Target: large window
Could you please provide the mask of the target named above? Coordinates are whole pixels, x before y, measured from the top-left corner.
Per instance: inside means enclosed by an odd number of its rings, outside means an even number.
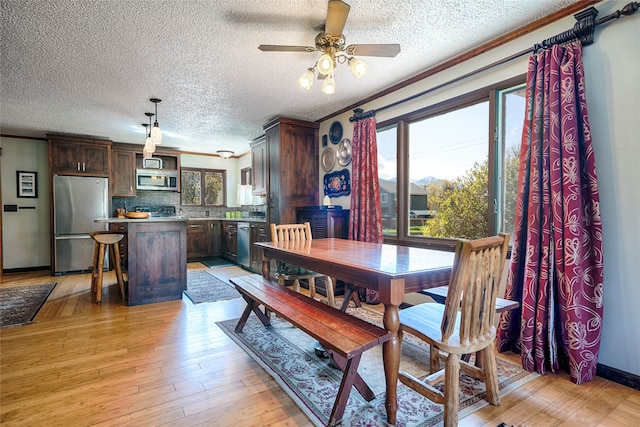
[[[504,231],[512,234],[518,169],[518,160],[524,110],[523,85],[505,88],[490,88],[380,124],[378,130],[378,160],[381,195],[388,201],[382,205],[383,227],[385,239],[414,244],[452,246],[453,240],[459,238],[476,239]]]
[[[222,170],[183,168],[181,170],[181,205],[188,206],[224,206],[226,203],[226,171]]]

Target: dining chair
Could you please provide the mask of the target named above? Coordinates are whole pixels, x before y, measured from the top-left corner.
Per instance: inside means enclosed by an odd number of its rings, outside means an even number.
[[[331,277],[282,262],[277,262],[276,276],[280,285],[284,285],[286,281],[293,281],[293,288],[296,292],[300,292],[300,280],[308,280],[310,297],[314,298],[316,294],[315,283],[315,279],[321,277],[325,277],[325,287],[329,305],[335,308],[335,299],[333,281]],[[311,228],[309,221],[302,224],[270,224],[272,242],[277,243],[283,241],[308,242],[312,240]]]
[[[420,304],[400,311],[400,340],[405,333],[410,333],[429,344],[429,360],[430,372],[425,377],[417,378],[405,372],[400,373],[399,378],[402,383],[436,403],[444,405],[444,427],[458,425],[458,418],[460,370],[467,374],[485,382],[487,401],[494,405],[500,405],[494,343],[496,332],[494,321],[496,313],[496,301],[508,249],[509,235],[502,233],[496,236],[473,240],[460,240],[457,244],[447,297],[445,304],[429,303]],[[474,353],[483,360],[477,366],[461,359],[461,355]],[[444,387],[442,391],[433,386],[444,380]],[[439,367],[442,360],[445,367]]]

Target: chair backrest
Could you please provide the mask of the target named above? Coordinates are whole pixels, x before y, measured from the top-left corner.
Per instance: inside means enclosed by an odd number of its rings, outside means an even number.
[[[471,241],[465,240],[460,240],[457,245],[454,263],[450,278],[448,294],[445,304],[445,310],[442,321],[441,330],[445,341],[453,334],[457,315],[460,310],[461,320],[459,333],[461,345],[472,344],[494,339],[496,332],[494,323],[496,300],[505,263],[510,235],[501,233],[497,236],[489,237]]]
[[[302,224],[283,224],[277,225],[273,223],[269,225],[271,229],[272,242],[276,243],[280,241],[289,241],[304,242],[313,240],[309,221]]]

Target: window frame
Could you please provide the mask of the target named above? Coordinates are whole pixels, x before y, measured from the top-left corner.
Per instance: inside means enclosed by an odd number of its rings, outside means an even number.
[[[189,167],[181,167],[180,172],[181,176],[183,171],[199,172],[200,176],[200,189],[201,195],[200,197],[201,203],[197,205],[195,204],[183,204],[183,195],[180,196],[180,206],[187,207],[224,207],[227,203],[227,171],[223,169],[197,168]],[[205,172],[222,173],[222,203],[219,205],[206,205],[205,188]]]
[[[490,206],[487,206],[487,220],[490,234],[497,234],[498,221],[495,214],[492,201],[497,200],[496,193],[501,188],[498,182],[502,175],[497,169],[503,164],[502,160],[498,161],[497,156],[504,154],[504,147],[497,147],[501,140],[498,136],[497,120],[498,116],[496,95],[498,91],[526,83],[526,75],[523,74],[500,82],[486,86],[435,104],[377,123],[377,132],[393,126],[397,128],[397,190],[397,234],[394,236],[384,235],[384,242],[398,245],[411,246],[454,251],[458,240],[454,238],[417,237],[409,235],[409,162],[409,128],[410,124],[482,102],[489,101],[489,123],[487,123],[488,141],[488,198]]]

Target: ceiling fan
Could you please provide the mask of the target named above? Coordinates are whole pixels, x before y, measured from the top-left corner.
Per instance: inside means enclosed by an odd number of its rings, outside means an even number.
[[[266,45],[262,44],[257,47],[262,51],[299,52],[324,52],[313,67],[308,69],[297,81],[304,89],[310,89],[313,82],[315,71],[318,70],[318,79],[325,79],[322,90],[325,93],[335,93],[335,83],[333,75],[333,71],[337,63],[348,63],[351,70],[355,76],[359,78],[366,72],[367,66],[363,61],[354,57],[356,56],[395,57],[400,51],[400,44],[353,44],[347,45],[343,32],[350,9],[349,5],[341,0],[329,0],[326,20],[323,30],[315,36],[315,46]]]

